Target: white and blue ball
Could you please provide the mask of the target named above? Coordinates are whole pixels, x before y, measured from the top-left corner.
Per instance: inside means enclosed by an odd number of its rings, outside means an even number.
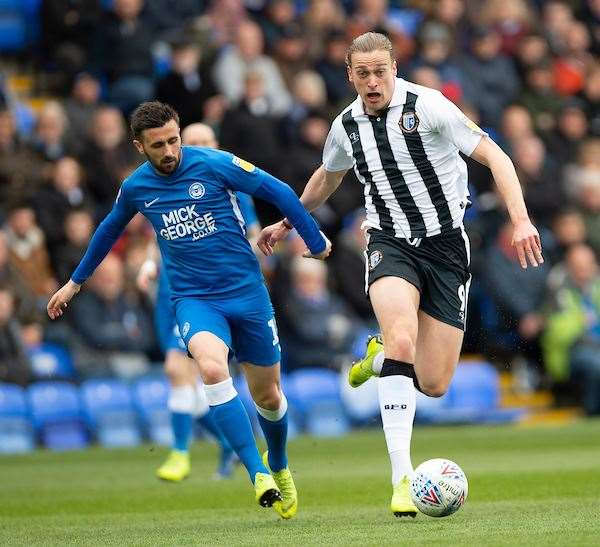
[[[456,512],[464,503],[468,494],[468,483],[465,473],[456,463],[446,459],[437,458],[425,461],[416,468],[411,484],[411,497],[414,503],[421,512],[429,516],[436,517],[448,516]]]

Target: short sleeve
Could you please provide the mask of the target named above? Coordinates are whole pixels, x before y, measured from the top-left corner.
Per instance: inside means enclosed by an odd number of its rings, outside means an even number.
[[[440,93],[438,92],[428,97],[428,105],[421,105],[422,108],[426,108],[432,127],[449,140],[462,152],[467,156],[471,155],[483,137],[487,136],[487,133],[465,115],[458,107]]]
[[[323,151],[323,164],[326,171],[333,172],[347,170],[353,167],[354,161],[351,152],[344,147],[342,143],[346,136],[343,127],[339,118],[336,119],[332,125],[326,140]]]

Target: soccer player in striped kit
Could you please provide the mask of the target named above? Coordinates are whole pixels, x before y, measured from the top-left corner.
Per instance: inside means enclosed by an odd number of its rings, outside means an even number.
[[[382,334],[369,340],[365,357],[353,365],[349,374],[349,383],[356,388],[373,376],[379,376],[378,389],[383,426],[391,463],[393,492],[390,511],[397,516],[416,516],[417,511],[408,494],[412,469],[410,445],[415,411],[416,388],[429,396],[440,397],[446,392],[459,358],[463,338],[470,281],[469,262],[469,242],[463,227],[464,210],[468,204],[467,169],[459,151],[490,168],[514,226],[513,242],[523,268],[543,263],[539,234],[529,219],[520,185],[511,160],[484,132],[439,92],[396,77],[397,68],[391,42],[384,35],[370,32],[357,37],[352,43],[347,54],[347,73],[359,96],[333,122],[323,153],[323,162],[308,182],[300,200],[309,211],[319,207],[338,187],[348,169],[352,168],[364,186],[367,237],[365,285]],[[285,219],[264,229],[258,243],[262,251],[271,255],[274,245],[289,232],[289,222]]]

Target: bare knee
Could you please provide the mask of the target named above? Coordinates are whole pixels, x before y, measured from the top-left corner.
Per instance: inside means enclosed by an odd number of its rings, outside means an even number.
[[[420,387],[422,392],[431,397],[438,398],[443,396],[448,391],[449,383],[444,381],[424,382],[420,382]]]
[[[282,396],[281,392],[277,384],[274,383],[269,385],[263,386],[252,394],[254,402],[260,407],[267,410],[276,410],[280,408]]]
[[[415,355],[415,340],[407,330],[403,328],[396,328],[384,334],[384,340],[386,357],[410,363],[414,363]]]
[[[191,371],[189,369],[189,364],[187,361],[172,355],[168,355],[165,364],[165,373],[173,385],[183,385],[189,383]]]
[[[227,365],[223,363],[218,359],[206,356],[199,360],[198,363],[203,382],[210,385],[221,382],[229,378],[229,373]]]

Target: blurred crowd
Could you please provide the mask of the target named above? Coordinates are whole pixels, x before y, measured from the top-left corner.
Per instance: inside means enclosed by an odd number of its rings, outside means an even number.
[[[38,90],[51,98],[34,111],[10,92],[0,71],[0,328],[0,379],[24,382],[54,370],[58,374],[93,375],[105,370],[128,375],[161,358],[153,333],[151,298],[137,291],[133,280],[153,234],[144,219],[137,216],[62,321],[48,325],[43,314],[48,295],[69,278],[95,227],[111,207],[121,181],[142,159],[131,146],[126,117],[139,102],[157,97],[179,110],[182,126],[201,120],[216,129],[222,147],[284,179],[299,193],[318,164],[331,119],[355,96],[346,78],[345,51],[353,37],[370,29],[387,33],[395,45],[400,77],[440,90],[492,136],[514,160],[531,214],[540,230],[547,260],[540,268],[523,271],[511,246],[511,229],[488,170],[468,159],[473,206],[466,213],[466,226],[472,240],[474,279],[472,283],[466,349],[518,370],[525,386],[554,385],[558,394],[580,394],[588,413],[600,413],[600,66],[600,1],[450,0],[213,0],[79,0],[42,0],[39,15],[39,36],[34,59],[10,58],[10,66],[33,72]],[[335,252],[327,264],[302,260],[303,243],[293,234],[275,257],[261,262],[277,308],[286,368],[338,365],[375,324],[364,290],[362,188],[351,173],[329,202],[314,214],[335,244]],[[256,202],[262,224],[278,219],[278,213],[265,203]]]

